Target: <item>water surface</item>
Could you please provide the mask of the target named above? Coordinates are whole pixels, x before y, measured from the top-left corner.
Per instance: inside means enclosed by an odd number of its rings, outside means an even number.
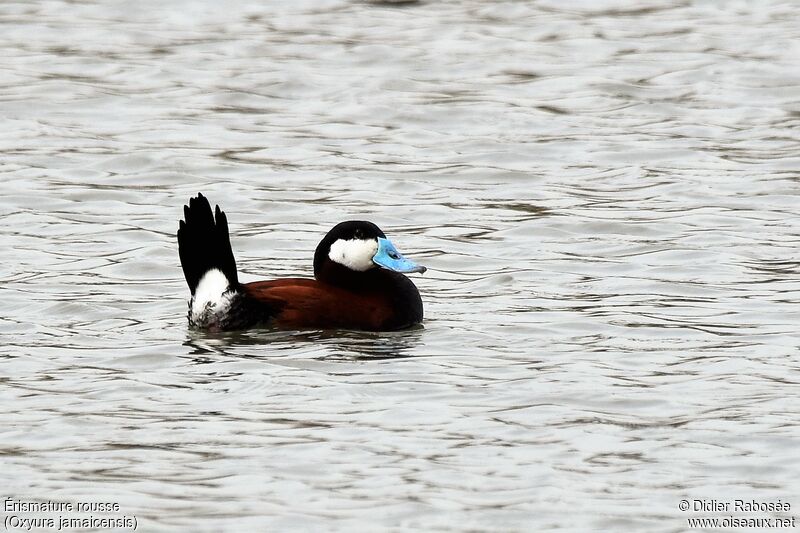
[[[787,501],[800,510],[797,417],[800,304],[800,73],[800,25],[796,3],[584,2],[187,2],[170,2],[31,2],[0,5],[0,238],[5,260],[0,263],[0,418],[0,469],[5,499],[113,502],[144,531],[344,530],[471,531],[685,531],[688,518],[732,515],[679,510],[681,499]],[[406,255],[430,267],[416,282],[426,305],[425,327],[396,333],[254,331],[216,335],[188,331],[186,297],[174,236],[183,203],[200,190],[227,211],[241,280],[311,274],[312,251],[323,234],[341,219],[366,218],[378,223]],[[779,513],[738,514],[743,518],[785,516]]]

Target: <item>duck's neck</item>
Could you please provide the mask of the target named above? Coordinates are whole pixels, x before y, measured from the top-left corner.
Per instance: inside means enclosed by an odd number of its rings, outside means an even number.
[[[386,285],[386,276],[387,272],[379,268],[375,268],[362,272],[354,271],[350,269],[332,261],[326,261],[315,273],[315,278],[320,282],[358,292],[366,292]]]

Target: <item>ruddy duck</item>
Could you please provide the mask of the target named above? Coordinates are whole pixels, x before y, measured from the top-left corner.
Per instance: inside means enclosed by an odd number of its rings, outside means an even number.
[[[240,284],[231,245],[226,215],[217,205],[213,213],[208,201],[201,193],[184,207],[184,220],[180,221],[177,235],[182,268],[191,292],[188,319],[191,327],[214,331],[242,329],[259,325],[272,325],[287,329],[319,328],[324,329],[338,328],[377,331],[399,330],[420,323],[423,318],[423,306],[417,287],[403,274],[416,272],[423,273],[426,268],[402,256],[377,225],[366,221],[349,221],[340,223],[330,230],[318,245],[314,255],[314,279],[297,277]]]

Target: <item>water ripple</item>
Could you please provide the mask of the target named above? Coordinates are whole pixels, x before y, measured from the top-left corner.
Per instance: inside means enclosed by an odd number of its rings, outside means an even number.
[[[617,1],[563,3],[304,0],[296,3],[208,2],[13,3],[0,6],[0,98],[4,119],[0,127],[0,240],[9,259],[0,264],[2,470],[10,498],[69,501],[111,499],[149,531],[316,530],[684,530],[691,514],[677,511],[681,498],[790,500],[797,492],[795,397],[800,293],[798,197],[798,70],[796,6],[778,1],[730,5],[665,0],[636,6]],[[199,190],[226,209],[242,279],[311,274],[311,258],[320,235],[342,218],[371,218],[403,249],[431,268],[417,282],[427,307],[424,327],[397,333],[255,331],[210,335],[186,330],[186,293],[173,240],[181,205]]]

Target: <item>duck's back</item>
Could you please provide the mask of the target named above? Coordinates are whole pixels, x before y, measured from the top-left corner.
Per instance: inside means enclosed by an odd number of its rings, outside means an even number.
[[[402,275],[394,276],[392,272],[385,272],[387,281],[379,286],[369,285],[360,290],[346,289],[312,279],[290,278],[249,283],[242,286],[245,297],[275,311],[270,314],[276,326],[292,329],[313,328],[329,329],[340,328],[377,331],[401,329],[422,321],[422,303],[418,291],[412,282]]]

